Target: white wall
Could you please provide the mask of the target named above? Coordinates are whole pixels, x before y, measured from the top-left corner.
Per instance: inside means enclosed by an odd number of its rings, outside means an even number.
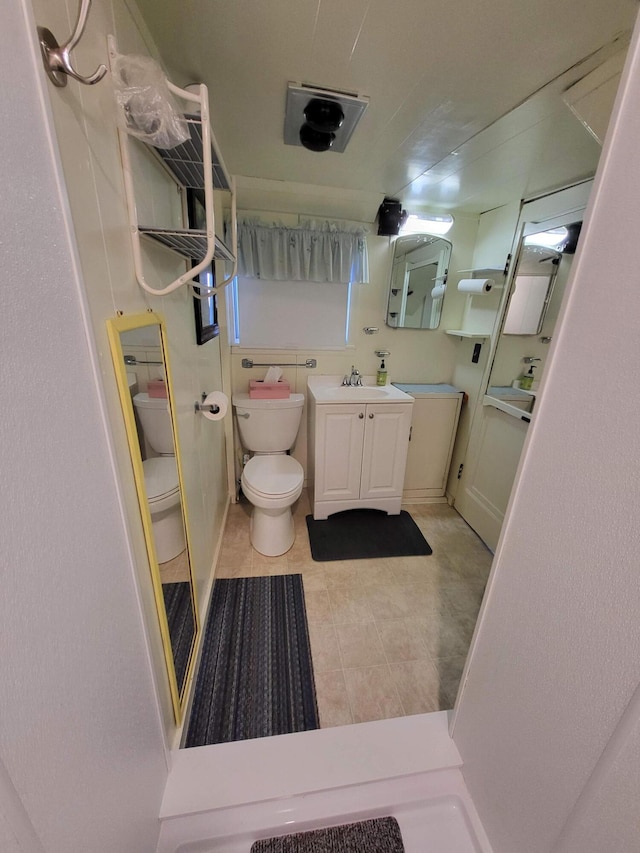
[[[637,804],[640,800],[638,765],[640,638],[637,627],[640,604],[638,519],[640,515],[637,367],[640,326],[640,295],[635,283],[639,265],[640,181],[637,104],[640,93],[640,51],[636,29],[618,104],[623,112],[615,112],[582,233],[582,246],[575,257],[561,329],[557,331],[538,414],[530,430],[499,546],[454,727],[454,738],[464,760],[464,774],[496,853],[595,853],[604,849],[624,853],[638,848]],[[589,384],[578,381],[587,371]]]
[[[219,390],[222,385],[220,339],[215,339],[200,347],[196,346],[193,301],[186,288],[163,298],[146,295],[135,282],[116,126],[117,116],[111,74],[98,84],[87,88],[71,80],[65,89],[57,89],[47,82],[45,93],[51,108],[82,270],[83,283],[93,331],[128,522],[167,732],[173,737],[174,722],[138,504],[106,331],[106,321],[120,311],[128,315],[153,310],[160,312],[166,320],[174,386],[186,502],[190,525],[193,566],[201,614],[206,606],[205,593],[211,581],[213,558],[221,531],[228,495],[226,472],[224,424],[207,421],[194,413],[194,403],[204,391]],[[120,54],[155,55],[155,46],[135,13],[135,6],[122,0],[93,0],[85,35],[74,54],[76,65],[86,74],[107,61],[107,34],[115,35]],[[171,224],[181,216],[180,198],[161,166],[137,143],[132,144],[138,207],[144,224]],[[185,262],[167,250],[144,246],[146,277],[155,288],[164,286],[185,269]],[[76,0],[33,0],[36,20],[64,38],[77,11]]]
[[[83,850],[104,853],[120,850],[150,851],[155,849],[158,810],[167,773],[163,734],[130,550],[97,377],[96,351],[89,325],[54,143],[49,135],[44,96],[47,86],[37,48],[34,22],[26,0],[4,2],[0,34],[3,80],[0,102],[3,127],[0,164],[3,198],[1,209],[3,287],[0,427],[3,445],[0,626],[2,671],[0,685],[0,833],[2,849],[54,853]]]
[[[456,291],[457,280],[464,276],[456,271],[470,266],[477,228],[477,217],[458,216],[447,237],[453,244],[449,283],[438,330],[393,329],[385,325],[389,280],[391,272],[394,241],[387,237],[378,237],[376,223],[364,223],[370,232],[367,238],[369,257],[370,283],[352,285],[351,345],[343,350],[254,350],[234,346],[231,360],[233,391],[247,390],[249,379],[264,377],[265,368],[246,369],[241,367],[242,358],[250,357],[259,362],[304,362],[307,357],[317,358],[317,368],[310,370],[303,367],[284,369],[284,376],[296,391],[305,393],[308,375],[346,374],[354,363],[362,374],[374,374],[380,364],[374,350],[385,349],[392,353],[386,361],[390,382],[452,382],[459,351],[457,341],[444,333],[446,328],[459,327],[465,302],[464,297]],[[306,418],[304,414],[294,454],[305,469],[307,463]],[[268,222],[275,221],[293,225],[298,224],[298,216],[273,212],[242,212],[257,216]],[[341,203],[341,191],[335,190],[337,219]],[[378,333],[371,335],[364,334],[364,327],[378,327]]]

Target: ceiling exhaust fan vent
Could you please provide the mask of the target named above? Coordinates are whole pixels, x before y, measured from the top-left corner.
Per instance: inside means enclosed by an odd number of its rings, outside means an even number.
[[[332,151],[338,153],[343,153],[357,125],[368,104],[368,99],[354,94],[338,92],[302,84],[288,83],[284,130],[284,144],[303,146],[313,151]]]

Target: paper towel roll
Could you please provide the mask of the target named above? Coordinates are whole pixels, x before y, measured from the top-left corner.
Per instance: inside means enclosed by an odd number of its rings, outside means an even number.
[[[215,413],[204,408],[201,410],[204,417],[209,420],[216,421],[220,420],[225,417],[228,410],[229,401],[226,395],[220,391],[216,391],[207,395],[202,404],[202,407],[217,406],[219,410]]]
[[[443,297],[446,291],[446,287],[444,284],[440,284],[433,287],[431,294],[432,299]]]
[[[486,294],[490,292],[495,283],[493,279],[487,278],[483,279],[463,279],[458,282],[458,291],[461,292],[475,295]]]

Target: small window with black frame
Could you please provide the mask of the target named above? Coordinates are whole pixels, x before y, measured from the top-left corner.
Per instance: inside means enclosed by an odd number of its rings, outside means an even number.
[[[219,334],[219,328],[217,318],[217,305],[215,293],[201,298],[194,296],[193,300],[194,304],[195,327],[197,344],[202,345]],[[205,208],[196,191],[192,189],[187,189],[187,205],[189,224],[190,228],[206,229]],[[213,262],[199,274],[195,281],[200,283],[205,288],[215,287],[215,268]],[[194,283],[194,288],[197,292],[201,292],[196,283]],[[196,266],[196,260],[192,264]]]

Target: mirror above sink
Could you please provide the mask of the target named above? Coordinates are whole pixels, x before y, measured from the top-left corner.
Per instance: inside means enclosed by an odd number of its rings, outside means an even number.
[[[400,237],[395,241],[386,317],[386,325],[393,328],[420,329],[435,329],[439,326],[446,287],[452,244],[448,241],[432,234],[413,234]]]

